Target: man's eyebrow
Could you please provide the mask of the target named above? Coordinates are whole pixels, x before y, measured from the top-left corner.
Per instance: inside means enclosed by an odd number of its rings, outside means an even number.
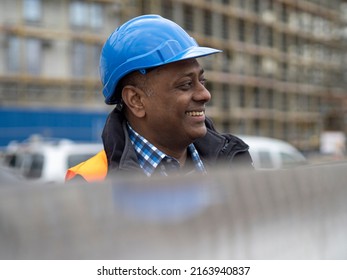
[[[180,77],[192,76],[196,75],[196,72],[194,71],[186,71],[188,72],[183,72],[179,73],[179,77],[182,78]],[[201,67],[199,72],[198,75],[199,76],[203,75],[205,71],[204,68]]]

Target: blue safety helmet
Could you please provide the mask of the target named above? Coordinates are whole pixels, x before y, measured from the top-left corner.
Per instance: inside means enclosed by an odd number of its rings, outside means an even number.
[[[222,51],[206,47],[200,47],[193,38],[178,25],[173,22],[158,15],[144,15],[132,19],[125,23],[114,31],[107,40],[104,45],[101,53],[100,62],[100,74],[103,85],[103,92],[106,104],[116,104],[120,102],[121,98],[120,94],[116,92],[117,85],[121,78],[129,73],[137,70],[144,74],[146,73],[146,69],[190,58],[194,58],[208,55]]]

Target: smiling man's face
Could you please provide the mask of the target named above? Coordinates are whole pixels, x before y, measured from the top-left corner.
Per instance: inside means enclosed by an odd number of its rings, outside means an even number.
[[[141,134],[157,147],[171,147],[178,146],[175,148],[183,147],[188,145],[198,138],[202,137],[206,134],[205,117],[205,105],[212,98],[209,92],[205,87],[204,71],[196,59],[188,59],[161,66],[148,73],[147,84],[149,91],[144,101],[145,110],[144,125],[141,129]]]

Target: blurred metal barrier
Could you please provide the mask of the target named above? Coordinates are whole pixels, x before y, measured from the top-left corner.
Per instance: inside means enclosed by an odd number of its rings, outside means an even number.
[[[26,184],[21,186],[1,186],[0,191],[0,259],[7,259],[347,259],[347,164],[342,164],[315,166],[289,170],[253,172],[242,170],[235,171],[217,170],[207,176],[144,179],[123,177],[100,184],[37,185]]]

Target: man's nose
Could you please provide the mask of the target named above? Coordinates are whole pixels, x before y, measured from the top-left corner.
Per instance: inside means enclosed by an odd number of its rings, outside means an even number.
[[[198,101],[202,101],[207,102],[211,99],[211,95],[209,91],[207,89],[203,84],[199,83],[199,87],[198,85],[197,89],[194,94],[194,99]]]

